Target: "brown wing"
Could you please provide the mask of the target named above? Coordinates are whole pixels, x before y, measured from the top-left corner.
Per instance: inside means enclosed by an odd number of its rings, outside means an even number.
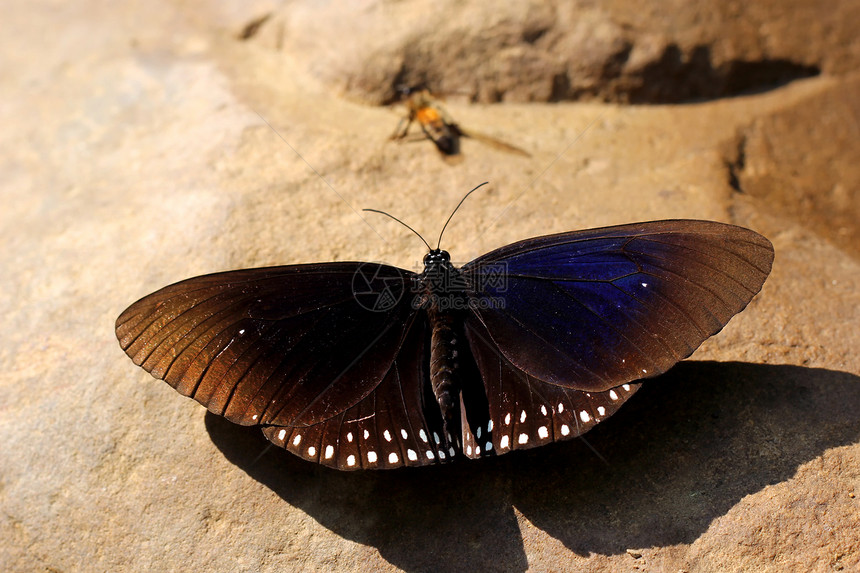
[[[389,266],[360,263],[332,263],[251,269],[214,274],[189,279],[162,289],[134,303],[117,318],[116,333],[122,347],[136,364],[207,407],[210,411],[239,424],[311,425],[345,412],[373,392],[391,370],[415,312],[410,306],[405,281],[411,273]]]

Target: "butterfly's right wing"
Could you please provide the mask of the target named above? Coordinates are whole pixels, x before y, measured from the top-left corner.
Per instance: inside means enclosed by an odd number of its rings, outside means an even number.
[[[465,454],[480,445],[484,455],[489,444],[497,453],[575,436],[612,413],[636,388],[635,382],[661,374],[694,351],[706,338],[718,332],[761,288],[774,260],[771,242],[748,229],[707,221],[676,220],[642,223],[559,234],[521,241],[485,255],[462,267],[474,286],[470,295],[474,308],[464,323],[467,338],[485,386],[487,406],[469,408],[469,431],[464,439]],[[479,428],[483,436],[491,428],[492,436],[487,441],[476,434]]]
[[[480,407],[465,407],[464,418],[469,417],[463,432],[463,452],[467,457],[474,458],[504,454],[513,450],[526,449],[580,436],[616,412],[641,386],[637,383],[626,383],[605,391],[586,391],[549,384],[537,379],[515,366],[499,351],[485,327],[476,322],[465,332],[487,396]]]
[[[495,250],[462,267],[473,282],[472,300],[475,307],[466,320],[466,331],[480,325],[507,360],[517,368],[546,383],[589,392],[603,392],[637,380],[657,376],[690,354],[706,339],[716,333],[758,293],[770,271],[773,259],[773,247],[767,239],[748,229],[709,221],[667,220],[564,233],[526,240]]]
[[[141,367],[228,420],[245,425],[310,426],[344,413],[370,395],[390,373],[416,315],[407,292],[412,274],[390,266],[365,263],[325,263],[240,270],[192,278],[164,288],[134,303],[117,318],[116,334],[124,351]]]

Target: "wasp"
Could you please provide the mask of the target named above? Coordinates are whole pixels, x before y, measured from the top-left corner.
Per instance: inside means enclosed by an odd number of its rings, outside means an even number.
[[[460,138],[469,138],[474,139],[497,149],[527,157],[531,157],[529,153],[517,147],[487,135],[470,130],[466,131],[455,122],[435,97],[425,88],[416,88],[402,87],[398,89],[405,100],[408,113],[398,124],[397,128],[390,138],[394,140],[401,140],[406,137],[413,122],[417,122],[426,138],[432,141],[443,157],[450,159],[460,154]]]

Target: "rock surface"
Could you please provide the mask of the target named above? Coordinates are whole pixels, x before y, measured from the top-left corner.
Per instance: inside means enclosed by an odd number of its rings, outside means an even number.
[[[0,540],[0,569],[8,571],[206,570],[607,571],[851,571],[860,567],[860,316],[858,47],[856,2],[724,3],[715,8],[658,8],[639,2],[582,3],[561,15],[559,1],[504,8],[419,0],[295,5],[161,0],[143,4],[14,2],[3,10],[0,163],[5,200],[0,215]],[[749,226],[772,239],[777,253],[773,273],[753,303],[682,365],[646,386],[616,415],[579,440],[479,462],[415,471],[338,474],[268,448],[257,432],[226,423],[132,365],[112,335],[115,317],[135,299],[173,281],[215,270],[322,260],[381,260],[412,269],[425,253],[416,239],[391,221],[361,215],[362,206],[387,210],[432,238],[463,193],[486,179],[490,189],[471,197],[446,232],[445,246],[460,261],[530,235],[640,220],[683,217],[719,220]],[[462,125],[526,148],[533,157],[516,157],[467,138],[459,165],[444,163],[428,141],[398,144],[387,141],[403,110],[356,103],[388,101],[397,83],[421,81],[467,96],[447,106]],[[603,103],[527,103],[572,98],[649,102],[705,98],[696,104],[635,106]],[[568,76],[566,90],[552,90],[559,69]]]
[[[398,83],[430,85],[438,91],[469,96],[472,101],[491,102],[555,101],[592,98],[609,101],[653,103],[724,97],[752,90],[763,90],[798,78],[855,71],[860,53],[860,43],[854,26],[860,21],[860,5],[851,0],[835,0],[824,6],[805,0],[706,3],[677,0],[654,2],[631,0],[589,1],[532,0],[488,6],[484,3],[449,0],[411,0],[407,2],[337,2],[284,7],[267,13],[243,34],[261,44],[290,54],[315,76],[361,100],[377,102],[391,100]]]

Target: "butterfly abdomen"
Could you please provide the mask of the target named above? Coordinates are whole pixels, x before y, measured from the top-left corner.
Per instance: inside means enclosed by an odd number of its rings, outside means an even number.
[[[455,423],[459,407],[459,396],[460,386],[457,379],[458,359],[458,345],[463,337],[458,337],[457,318],[451,311],[442,311],[435,305],[428,310],[431,328],[430,361],[430,379],[433,392],[440,407],[446,425],[449,429],[456,427]]]
[[[467,299],[462,283],[462,274],[451,264],[447,251],[434,250],[425,257],[425,272],[421,275],[420,292],[420,306],[425,310],[430,328],[429,369],[431,388],[440,409],[449,441],[459,442],[460,427],[461,357],[468,354],[467,342],[463,333],[464,315]]]

